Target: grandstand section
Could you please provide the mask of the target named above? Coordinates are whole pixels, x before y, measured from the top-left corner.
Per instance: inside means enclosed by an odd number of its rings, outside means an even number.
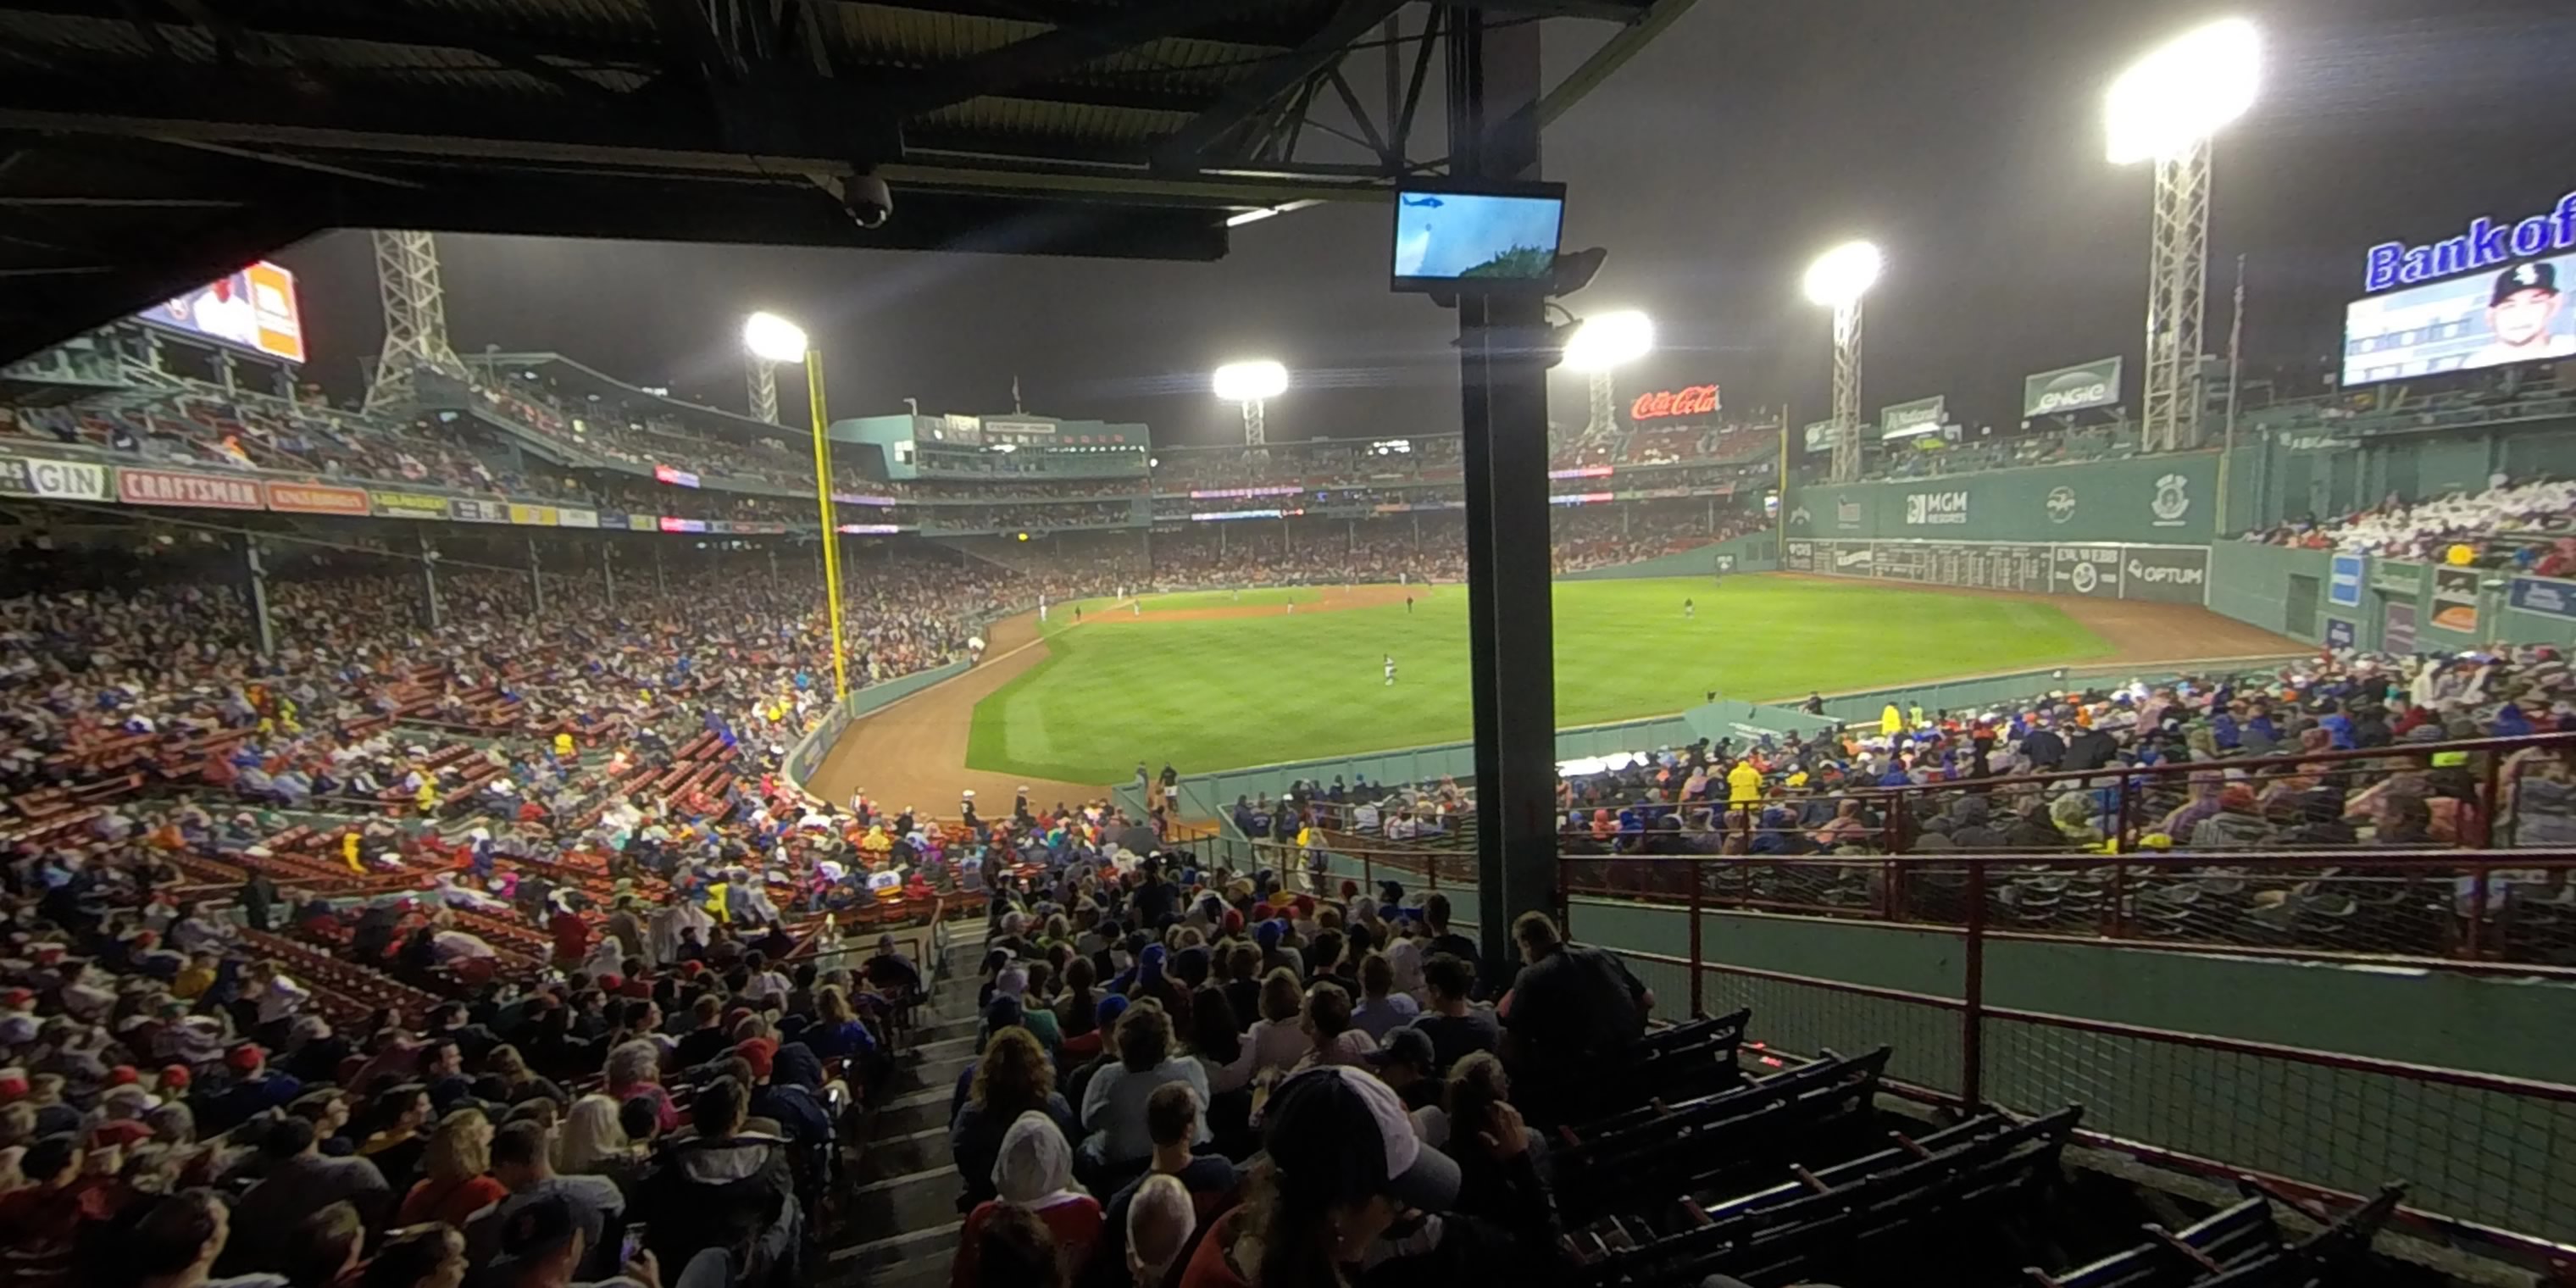
[[[2197,340],[2208,139],[2153,155],[2157,255],[2137,412],[2124,353],[2021,377],[2021,416],[1978,417],[2018,369],[2095,352],[2086,303],[2018,330],[1974,319],[1992,247],[2093,236],[2037,192],[1998,217],[1950,184],[1894,233],[1974,217],[1974,240],[1927,250],[1853,242],[1802,284],[1831,311],[1830,418],[1801,425],[1777,401],[1823,373],[1824,312],[1793,333],[1731,301],[1737,279],[1765,288],[1778,251],[1640,238],[1664,212],[1650,175],[1598,214],[1584,188],[1540,182],[1536,133],[1688,7],[1687,0],[905,0],[903,4],[106,4],[0,10],[0,1288],[2478,1288],[2576,1279],[2576,334],[2565,334],[2576,194],[2419,246],[2393,227],[2347,312],[2341,362],[2300,331]],[[925,362],[920,326],[964,276],[886,285],[672,276],[674,308],[502,315],[526,329],[459,348],[427,231],[374,233],[385,342],[350,399],[312,373],[295,275],[244,258],[321,219],[417,211],[424,223],[1209,259],[1245,227],[1322,201],[1387,200],[1399,243],[1391,285],[1420,287],[1406,244],[1518,209],[1508,238],[1429,291],[1442,343],[1329,300],[1330,345],[1263,336],[1288,297],[1244,291],[1177,340],[1155,291],[1088,284]],[[1953,391],[1862,411],[1860,292],[1943,290],[1939,363],[1879,362],[1923,315],[1872,302],[1870,372]],[[2019,71],[1878,39],[1874,21],[1825,35],[1943,71],[1946,94],[2021,91]],[[1745,82],[1784,120],[1855,96],[1819,68]],[[1677,381],[1613,289],[1685,290],[1696,318],[1666,318]],[[1618,28],[1550,88],[1540,20]],[[628,363],[700,384],[746,361],[742,410],[638,382]],[[1166,325],[1116,354],[1063,321],[1124,309]],[[1461,372],[1457,420],[1398,393],[1428,359]],[[2351,163],[2322,130],[2292,137],[2348,206]],[[1721,63],[1652,104],[1697,131]],[[824,325],[718,319],[736,288]],[[1950,130],[1917,119],[1898,142],[1943,175]],[[1622,229],[1609,249],[1531,246],[1541,227]],[[919,364],[843,365],[856,331]],[[946,390],[1001,387],[1010,405],[942,410]],[[1359,159],[1318,162],[1299,139],[1329,133]],[[1448,126],[1437,156],[1410,139],[1417,114]],[[1986,337],[2041,336],[2052,352],[2013,355]]]

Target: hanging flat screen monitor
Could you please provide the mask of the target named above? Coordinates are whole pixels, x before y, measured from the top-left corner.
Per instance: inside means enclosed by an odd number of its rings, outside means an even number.
[[[1468,189],[1411,185],[1397,191],[1391,277],[1396,291],[1543,292],[1552,284],[1562,225],[1565,189],[1556,183]]]

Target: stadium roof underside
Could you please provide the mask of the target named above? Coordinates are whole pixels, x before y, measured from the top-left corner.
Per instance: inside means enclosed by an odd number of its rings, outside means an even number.
[[[315,231],[343,226],[688,240],[1205,259],[1223,255],[1229,215],[1306,200],[1380,199],[1393,176],[1442,167],[1415,155],[1416,115],[1440,121],[1435,34],[1450,7],[1402,0],[112,0],[33,0],[0,8],[0,362],[180,292]],[[1490,22],[1561,17],[1614,25],[1608,39],[1540,104],[1543,119],[1559,114],[1691,4],[1691,0],[1466,0]],[[873,174],[893,189],[894,218],[861,228],[840,192],[849,176]],[[1326,132],[1350,143],[1339,161],[1309,159]]]

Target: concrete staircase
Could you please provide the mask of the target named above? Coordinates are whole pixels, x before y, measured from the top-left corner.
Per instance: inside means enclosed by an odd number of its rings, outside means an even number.
[[[949,1107],[957,1079],[975,1056],[977,966],[983,951],[982,926],[968,924],[938,966],[933,995],[911,1049],[905,1052],[880,1101],[858,1159],[845,1180],[845,1243],[827,1252],[808,1280],[832,1288],[935,1288],[946,1281],[962,1218],[954,1202],[962,1187],[948,1145]]]

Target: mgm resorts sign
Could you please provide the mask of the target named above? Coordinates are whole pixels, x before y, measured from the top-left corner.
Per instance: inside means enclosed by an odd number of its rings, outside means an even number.
[[[1969,492],[1962,490],[1908,494],[1905,498],[1905,523],[1911,526],[1946,525],[1965,525],[1969,520]]]

